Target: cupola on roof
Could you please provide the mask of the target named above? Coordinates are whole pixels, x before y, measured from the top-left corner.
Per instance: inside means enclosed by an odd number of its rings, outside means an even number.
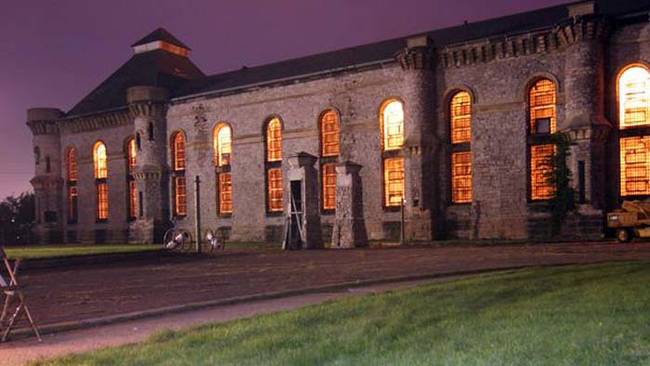
[[[190,48],[183,43],[165,29],[161,27],[131,45],[135,54],[161,49],[181,56],[188,56],[189,54]]]

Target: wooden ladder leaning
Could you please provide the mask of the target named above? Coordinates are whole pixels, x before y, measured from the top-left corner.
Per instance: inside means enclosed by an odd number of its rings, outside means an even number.
[[[0,331],[3,335],[0,339],[0,343],[6,342],[13,328],[22,315],[25,315],[31,327],[39,342],[43,341],[40,334],[26,303],[23,291],[17,280],[17,274],[20,261],[15,259],[13,266],[7,257],[2,247],[0,247],[0,257],[2,261],[9,278],[8,282],[4,279],[0,272],[0,289],[5,297],[4,301],[4,305],[0,314]],[[11,305],[16,305],[12,315],[8,317]]]

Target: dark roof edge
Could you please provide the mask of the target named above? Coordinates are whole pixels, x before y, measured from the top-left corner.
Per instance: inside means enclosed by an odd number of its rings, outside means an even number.
[[[328,69],[316,72],[275,79],[259,82],[246,84],[228,88],[207,91],[175,97],[170,99],[171,102],[181,102],[187,100],[194,99],[233,92],[246,89],[270,85],[303,79],[319,77],[323,78],[331,74],[344,72],[361,68],[368,68],[372,66],[381,66],[390,63],[395,63],[396,59],[390,58],[392,59],[387,59],[351,65],[332,69]],[[267,65],[261,65],[257,67],[263,67]]]
[[[122,106],[96,111],[85,113],[70,115],[66,115],[63,117],[59,119],[59,121],[63,121],[70,120],[78,118],[82,118],[91,117],[97,115],[105,114],[109,113],[116,112],[128,109],[128,108],[127,104]]]

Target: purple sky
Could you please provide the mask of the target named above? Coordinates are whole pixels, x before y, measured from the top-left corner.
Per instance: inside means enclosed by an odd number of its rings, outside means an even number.
[[[161,25],[193,49],[191,58],[205,73],[209,74],[337,49],[460,24],[465,20],[475,21],[568,2],[564,0],[402,0],[398,1],[370,0],[219,0],[204,1],[170,0],[112,0],[108,1],[66,0],[17,0],[5,2],[0,11],[0,198],[31,189],[28,182],[33,174],[31,135],[25,124],[25,110],[30,107],[57,107],[66,111],[114,71],[131,56],[130,44]]]

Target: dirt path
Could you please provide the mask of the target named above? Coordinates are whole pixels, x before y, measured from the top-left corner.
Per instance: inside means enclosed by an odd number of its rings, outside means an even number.
[[[46,335],[41,344],[34,339],[24,339],[5,344],[0,346],[0,366],[23,365],[30,362],[60,356],[71,353],[81,353],[107,347],[123,345],[142,341],[154,333],[167,329],[180,330],[207,323],[224,322],[231,320],[264,314],[295,309],[306,306],[344,297],[381,292],[393,289],[410,287],[432,281],[414,281],[395,284],[380,285],[339,291],[304,295],[232,305],[222,306],[201,310],[115,324],[102,327]]]
[[[269,292],[279,292],[392,277],[455,273],[461,271],[482,270],[548,264],[590,263],[619,260],[650,260],[650,243],[623,245],[613,243],[579,244],[568,244],[486,247],[452,247],[300,251],[292,252],[272,251],[227,251],[216,257],[156,257],[101,265],[79,266],[27,271],[22,276],[21,281],[27,288],[27,295],[32,312],[40,325],[82,320],[204,301],[212,301]]]

